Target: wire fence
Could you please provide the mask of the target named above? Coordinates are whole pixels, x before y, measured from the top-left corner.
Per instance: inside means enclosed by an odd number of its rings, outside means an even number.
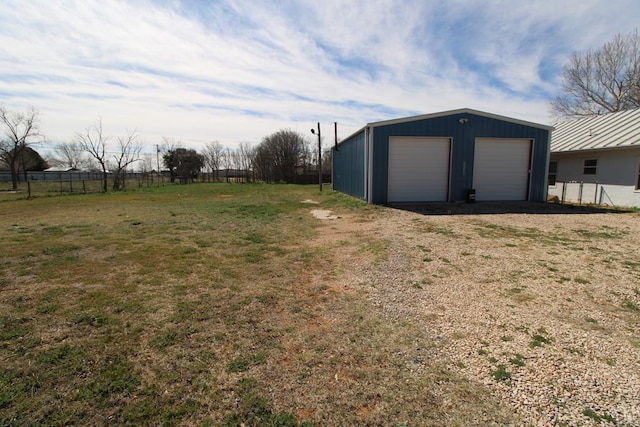
[[[20,175],[17,191],[12,190],[12,182],[8,173],[0,172],[0,201],[24,199],[65,195],[99,193],[105,191],[102,173],[61,171],[62,172],[28,172],[26,176]],[[229,170],[222,170],[216,172],[200,173],[197,178],[170,177],[169,173],[127,173],[125,177],[124,186],[121,190],[130,190],[146,187],[157,187],[176,184],[184,184],[192,182],[225,182],[234,183],[257,182],[256,177],[247,171]],[[317,184],[319,179],[318,174],[300,174],[295,177],[294,184]],[[113,174],[109,173],[107,177],[107,191],[112,191],[113,181]],[[323,182],[330,182],[330,174],[323,174]]]
[[[19,180],[17,191],[12,190],[12,183],[5,181],[0,183],[0,200],[6,200],[27,199],[35,197],[44,197],[65,195],[99,193],[104,191],[104,182],[101,174],[78,172],[79,173],[54,174],[45,175],[36,173],[28,173],[26,182],[24,179]],[[137,188],[168,185],[171,181],[169,177],[164,175],[132,173],[126,175],[124,190]],[[107,177],[107,190],[110,191],[113,184],[113,177],[110,173]]]
[[[603,185],[597,182],[560,181],[556,181],[555,185],[551,186],[549,191],[549,195],[557,198],[557,201],[562,204],[567,203],[602,205],[615,206],[615,205]]]

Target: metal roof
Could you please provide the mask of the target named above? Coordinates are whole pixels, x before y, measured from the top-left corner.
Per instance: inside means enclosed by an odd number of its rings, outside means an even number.
[[[460,109],[428,114],[420,115],[383,121],[368,123],[367,126],[374,127],[389,125],[413,121],[435,118],[459,114],[471,114],[503,121],[527,126],[549,130],[555,129],[551,126],[530,122],[513,118],[490,113],[467,108],[462,108]]]
[[[556,124],[551,139],[551,152],[563,152],[614,149],[633,147],[640,147],[640,108],[636,109],[594,116],[563,122]]]
[[[503,121],[531,127],[544,129],[553,131],[555,127],[542,124],[535,123],[490,113],[467,108],[462,108],[460,109],[452,110],[436,113],[419,115],[382,121],[369,123],[363,127],[354,132],[346,138],[342,139],[345,141],[350,139],[363,131],[368,127],[372,128],[382,126],[421,120],[448,116],[458,114],[471,114]]]

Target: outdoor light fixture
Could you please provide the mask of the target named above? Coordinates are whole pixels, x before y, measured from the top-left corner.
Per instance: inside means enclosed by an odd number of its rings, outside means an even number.
[[[464,124],[468,122],[468,119],[464,118],[462,118],[457,121],[461,124]]]
[[[318,165],[319,185],[319,189],[322,193],[323,186],[322,177],[322,160],[321,141],[321,137],[320,124],[318,121],[317,125],[318,129],[317,136],[318,134]],[[311,133],[315,135],[316,134],[315,129],[311,128]]]

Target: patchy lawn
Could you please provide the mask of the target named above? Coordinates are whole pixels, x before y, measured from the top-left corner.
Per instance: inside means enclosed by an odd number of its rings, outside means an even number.
[[[91,424],[323,426],[328,425],[514,425],[541,420],[569,424],[596,422],[638,423],[626,394],[607,400],[608,393],[635,391],[637,386],[640,251],[638,214],[494,214],[434,215],[370,206],[329,190],[320,194],[315,186],[200,184],[144,189],[140,191],[0,202],[2,253],[0,283],[0,424]],[[628,377],[623,385],[613,389],[614,374]],[[555,416],[538,409],[554,401]],[[581,379],[593,384],[588,399]]]
[[[213,184],[165,187],[124,193],[45,198],[0,203],[2,258],[0,273],[0,424],[69,424],[324,425],[418,423],[426,425],[464,425],[511,419],[511,411],[490,396],[489,390],[449,370],[445,361],[430,356],[430,344],[422,349],[428,368],[418,375],[411,369],[416,341],[429,341],[420,324],[387,320],[358,289],[359,283],[343,279],[353,268],[343,254],[380,260],[386,258],[384,244],[367,234],[343,234],[328,242],[320,238],[325,223],[310,214],[310,209],[323,209],[350,215],[357,224],[371,224],[382,210],[329,191],[320,194],[315,187]]]

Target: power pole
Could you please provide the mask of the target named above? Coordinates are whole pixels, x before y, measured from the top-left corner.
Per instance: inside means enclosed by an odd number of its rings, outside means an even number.
[[[317,124],[318,128],[317,132],[318,138],[318,161],[317,163],[318,167],[319,183],[319,188],[321,193],[323,188],[322,175],[322,159],[321,138],[320,123],[318,122]],[[312,134],[316,134],[315,129],[312,128],[311,131]]]
[[[160,177],[159,158],[159,145],[155,143],[156,147],[157,166],[157,185],[159,188],[160,184]]]
[[[319,189],[321,193],[323,189],[322,168],[322,155],[321,140],[321,136],[320,123],[319,122],[317,123],[318,129],[318,155],[319,185]]]

